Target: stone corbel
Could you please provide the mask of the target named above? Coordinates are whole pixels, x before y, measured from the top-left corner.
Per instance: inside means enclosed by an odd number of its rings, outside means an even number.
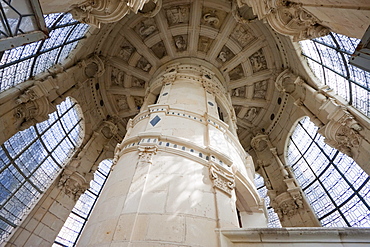
[[[110,139],[115,135],[117,134],[118,129],[117,125],[116,125],[110,121],[103,121],[103,122],[99,128],[99,133],[103,134],[103,135],[106,139]]]
[[[296,85],[302,85],[303,81],[301,78],[293,73],[292,73],[290,69],[286,69],[278,75],[276,80],[275,83],[276,88],[280,91],[283,92],[290,94],[292,94],[296,89]]]
[[[293,192],[294,198],[290,192],[285,192],[278,195],[272,200],[270,204],[274,209],[274,210],[278,215],[280,219],[284,219],[284,217],[290,217],[294,215],[298,214],[298,210],[303,207],[303,204],[301,192],[299,190],[298,194]]]
[[[74,165],[68,165],[63,172],[58,184],[59,187],[62,187],[66,195],[70,196],[74,201],[77,201],[81,194],[82,194],[88,189],[90,185],[88,181],[90,181],[90,179],[86,179],[83,175],[76,171],[76,167],[72,166]]]
[[[52,77],[48,77],[45,81],[35,81],[33,85],[26,89],[15,101],[18,106],[14,109],[14,116],[16,120],[16,125],[19,125],[18,130],[23,130],[37,123],[44,121],[48,119],[48,114],[56,110],[55,106],[50,103],[48,97],[51,91],[58,89],[58,87],[55,81]]]
[[[144,4],[148,2],[148,0],[90,0],[85,2],[74,7],[71,11],[73,18],[81,22],[93,25],[99,28],[101,23],[111,23],[119,21],[131,11],[136,13],[144,7]]]
[[[232,192],[235,186],[235,182],[234,175],[230,174],[228,174],[212,164],[210,167],[210,177],[213,181],[213,183],[214,187],[219,189],[231,197],[232,196]]]
[[[268,146],[269,139],[267,135],[259,134],[257,134],[251,141],[251,145],[254,150],[258,152],[261,152],[267,148]]]
[[[239,7],[246,5],[252,7],[254,14],[257,15],[260,20],[266,20],[275,31],[281,34],[291,36],[295,42],[296,41],[315,38],[327,35],[331,31],[327,27],[323,26],[317,18],[302,8],[300,4],[295,3],[284,0],[268,0],[264,1],[242,0],[237,0]]]
[[[85,76],[88,78],[94,78],[99,77],[103,75],[105,71],[105,66],[104,62],[99,56],[95,55],[94,56],[86,60],[84,60],[80,62],[80,66],[83,68]]]
[[[343,107],[337,105],[336,110],[332,111],[328,116],[329,121],[324,127],[319,130],[319,133],[325,136],[325,142],[331,146],[346,154],[351,157],[353,156],[352,148],[358,148],[362,139],[363,139],[359,132],[362,128],[352,115]]]

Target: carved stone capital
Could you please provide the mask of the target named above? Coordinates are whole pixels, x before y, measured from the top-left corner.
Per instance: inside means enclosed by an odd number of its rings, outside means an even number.
[[[152,164],[152,158],[157,152],[157,147],[155,146],[140,146],[138,147],[139,153],[139,162],[150,164]]]
[[[319,133],[325,136],[325,142],[333,147],[346,154],[352,157],[352,148],[358,148],[360,144],[362,137],[359,132],[362,128],[351,113],[347,111],[347,110],[344,106],[336,105],[334,101],[330,100],[329,102],[333,103],[335,107],[333,111],[328,115],[329,122],[325,126],[319,130]],[[333,107],[329,108],[333,110]]]
[[[89,187],[89,181],[86,180],[85,177],[78,172],[72,167],[67,167],[63,172],[58,184],[59,187],[63,187],[65,194],[69,196],[75,201],[77,201],[81,194],[83,194]]]
[[[285,217],[290,217],[298,213],[298,210],[303,207],[302,195],[300,191],[301,190],[296,190],[289,192],[285,192],[278,195],[272,200],[271,205],[274,209],[274,210],[278,215],[281,220]]]
[[[111,23],[119,21],[131,11],[135,13],[143,9],[144,5],[148,0],[93,0],[89,0],[85,2],[74,7],[71,11],[73,18],[81,22],[93,25],[99,28],[101,23]]]
[[[253,13],[257,15],[260,20],[266,20],[275,31],[284,35],[292,36],[294,41],[298,41],[302,40],[315,38],[327,35],[331,30],[320,24],[319,20],[305,9],[299,4],[283,0],[268,0],[264,1],[242,0],[238,0],[239,7],[246,5],[250,6],[253,10]]]
[[[99,56],[95,55],[94,56],[86,60],[83,60],[80,64],[80,65],[84,70],[86,77],[91,78],[98,77],[102,76],[105,71],[105,65],[103,61]]]
[[[267,135],[259,134],[258,133],[251,141],[251,145],[255,151],[261,152],[262,151],[266,149],[267,146],[268,148],[269,139]]]
[[[43,97],[39,98],[35,97],[34,99],[21,104],[15,108],[14,112],[14,116],[16,120],[15,124],[20,126],[17,128],[20,130],[24,130],[40,122],[44,121],[48,119],[48,114],[56,110],[54,106],[49,103],[47,97]]]
[[[106,139],[111,139],[116,133],[117,135],[118,127],[113,122],[109,121],[104,121],[99,128],[100,134],[101,132]]]
[[[232,174],[228,174],[215,166],[216,165],[211,165],[210,168],[210,177],[213,181],[213,183],[214,187],[219,189],[231,197],[232,196],[232,192],[235,186],[235,182],[234,177]]]

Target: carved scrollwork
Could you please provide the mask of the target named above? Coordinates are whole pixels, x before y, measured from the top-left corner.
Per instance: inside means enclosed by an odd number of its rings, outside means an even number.
[[[235,186],[234,176],[232,174],[228,174],[224,172],[220,169],[213,165],[211,165],[210,170],[210,176],[213,181],[214,187],[215,187],[226,193],[227,195],[232,196],[232,192]]]

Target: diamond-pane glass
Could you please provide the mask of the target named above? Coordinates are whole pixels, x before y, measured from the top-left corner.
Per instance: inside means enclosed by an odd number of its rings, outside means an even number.
[[[24,216],[33,206],[40,194],[45,192],[76,149],[80,144],[83,138],[76,138],[76,133],[74,138],[69,138],[69,134],[76,129],[80,132],[83,132],[80,126],[81,118],[71,118],[67,121],[63,118],[79,115],[77,104],[68,98],[58,106],[56,112],[50,114],[50,119],[29,128],[16,134],[0,146],[0,220],[0,242],[4,241],[11,232],[20,222]],[[81,137],[84,135],[79,133],[77,136]]]
[[[53,246],[58,246],[71,247],[75,245],[92,210],[101,192],[107,178],[108,178],[111,166],[112,166],[112,160],[103,160],[99,165],[98,170],[94,174],[94,179],[90,183],[90,188],[83,194],[80,197],[58,235],[55,241]]]
[[[353,226],[370,227],[370,199],[369,195],[370,179],[368,175],[355,163],[353,159],[324,143],[323,138],[317,131],[317,127],[306,117],[299,122],[290,138],[288,149],[288,155],[295,157],[287,159],[311,206],[317,215],[323,226],[332,227],[344,227]]]
[[[327,85],[338,95],[347,101],[365,115],[370,116],[370,73],[349,64],[350,55],[352,54],[360,41],[357,39],[334,33],[330,33],[329,35],[311,40],[301,41],[302,53],[307,59],[308,64],[316,76],[322,83]]]

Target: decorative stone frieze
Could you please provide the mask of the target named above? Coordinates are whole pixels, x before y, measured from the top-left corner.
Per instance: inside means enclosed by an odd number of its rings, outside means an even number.
[[[145,163],[148,164],[152,164],[152,158],[157,152],[157,147],[155,146],[140,146],[138,147],[139,153],[139,162]]]
[[[248,6],[252,8],[254,14],[258,16],[258,19],[267,21],[273,29],[279,33],[293,37],[294,42],[302,40],[315,38],[327,35],[330,31],[330,29],[320,24],[320,21],[314,16],[306,10],[300,4],[282,0],[257,1],[247,0],[237,0],[239,9]],[[240,19],[240,15],[236,15],[239,19]]]
[[[211,165],[210,168],[210,176],[213,181],[213,183],[214,187],[219,189],[227,194],[227,195],[232,196],[232,192],[235,186],[235,182],[234,177],[232,174],[228,174],[215,166],[216,165]]]
[[[93,25],[99,27],[101,23],[109,23],[116,22],[120,20],[131,11],[135,13],[143,9],[144,5],[150,0],[125,0],[121,1],[117,0],[98,0],[92,1],[90,0],[85,2],[74,7],[71,12],[74,19],[78,20],[81,22]],[[161,1],[150,1],[159,6],[150,9],[146,14],[150,16],[155,15],[159,11],[161,4]]]

